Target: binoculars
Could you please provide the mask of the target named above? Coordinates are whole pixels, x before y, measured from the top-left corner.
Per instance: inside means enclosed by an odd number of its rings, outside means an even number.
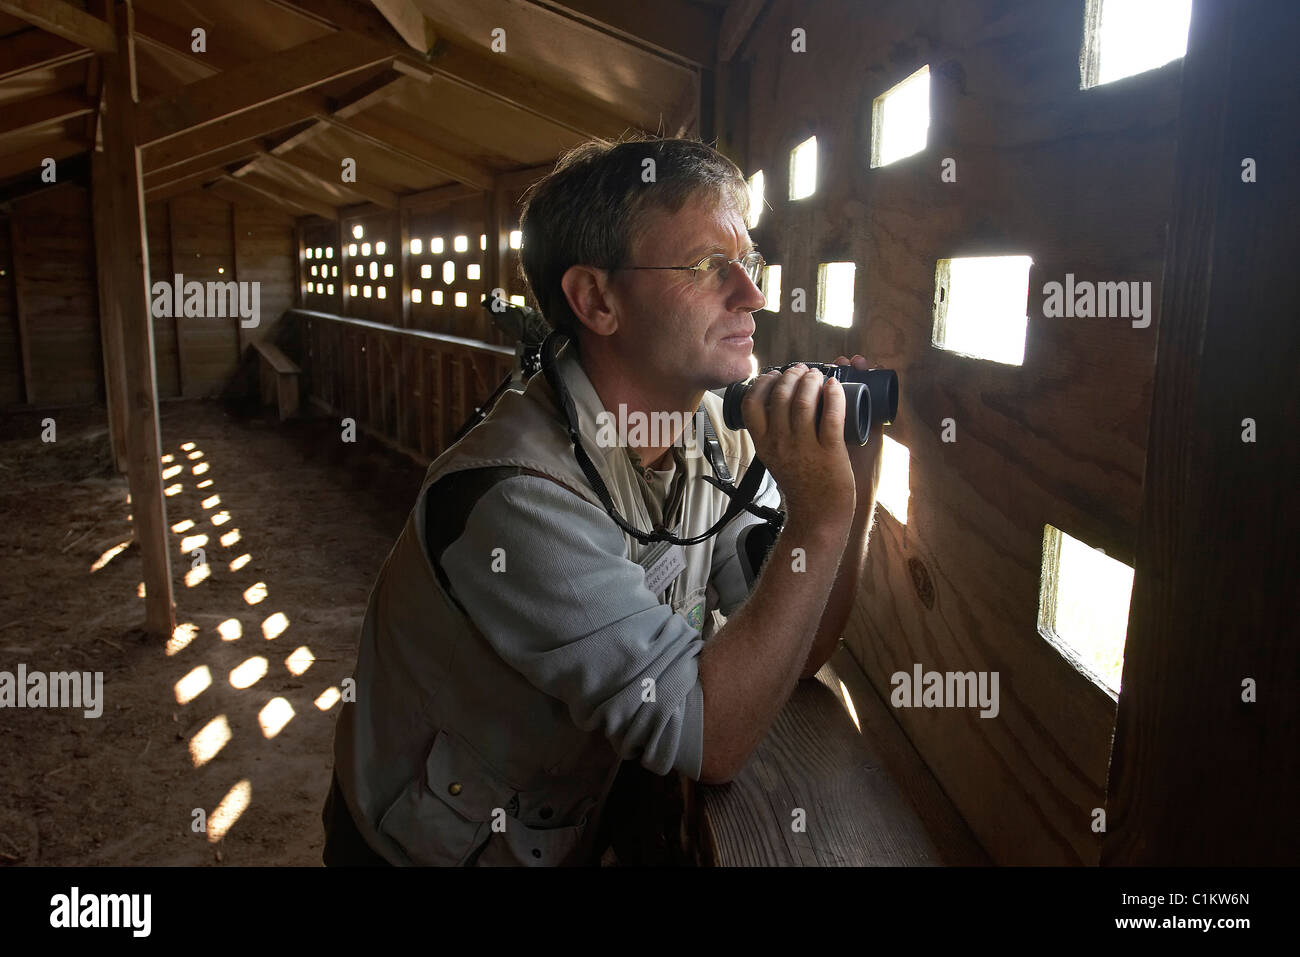
[[[899,386],[896,371],[885,369],[859,370],[852,366],[803,361],[809,370],[818,369],[828,378],[838,379],[843,385],[846,400],[845,439],[847,444],[865,445],[873,429],[893,422],[897,413]],[[725,426],[734,430],[745,428],[742,413],[742,402],[753,380],[731,383],[722,394]],[[760,375],[772,371],[783,372],[802,360],[797,360],[782,366],[775,366],[761,370]],[[816,421],[820,425],[822,400],[819,396]]]

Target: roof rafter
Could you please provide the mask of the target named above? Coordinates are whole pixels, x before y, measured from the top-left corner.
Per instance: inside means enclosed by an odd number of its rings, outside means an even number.
[[[93,16],[63,0],[0,0],[0,10],[56,36],[99,53],[114,53],[117,47],[114,30],[110,24]]]

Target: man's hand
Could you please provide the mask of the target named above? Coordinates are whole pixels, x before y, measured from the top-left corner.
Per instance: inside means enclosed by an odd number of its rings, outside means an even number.
[[[783,373],[771,372],[757,378],[749,388],[742,402],[742,416],[760,457],[783,492],[790,513],[819,519],[835,515],[840,522],[853,512],[856,488],[853,469],[843,434],[846,403],[842,384],[799,362]],[[814,422],[819,402],[822,407],[820,423]]]

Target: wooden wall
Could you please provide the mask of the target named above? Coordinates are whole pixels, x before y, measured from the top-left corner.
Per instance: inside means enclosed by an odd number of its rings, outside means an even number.
[[[1145,330],[1120,319],[1044,319],[1042,286],[1050,280],[1150,281],[1158,305],[1171,180],[1181,62],[1092,90],[1079,90],[1084,4],[1001,0],[873,3],[869,20],[860,3],[838,0],[812,5],[776,0],[726,78],[721,134],[748,174],[764,169],[768,207],[753,235],[769,261],[783,266],[782,312],[757,314],[756,353],[764,364],[858,352],[900,373],[902,398],[898,420],[886,433],[910,450],[910,505],[905,526],[878,506],[865,580],[845,638],[878,692],[888,700],[893,672],[913,670],[999,671],[1001,712],[993,719],[962,709],[893,709],[898,720],[993,858],[1000,863],[1095,863],[1101,846],[1091,827],[1093,808],[1103,808],[1116,699],[1069,664],[1037,631],[1041,553],[1046,522],[1133,566],[1159,314]],[[1004,365],[943,352],[931,344],[936,261],[954,256],[1029,254],[1028,334],[1023,366]],[[870,169],[872,100],[928,63],[931,76],[931,117],[926,150],[889,166]],[[818,262],[856,262],[855,323],[847,331],[814,320]],[[818,192],[804,200],[788,201],[789,151],[815,133],[819,151]],[[807,313],[790,312],[792,287],[807,289]],[[793,29],[806,30],[807,53],[791,51]],[[940,180],[943,158],[955,159],[956,183]],[[956,442],[939,440],[944,418],[955,420]]]
[[[89,191],[77,186],[62,186],[18,200],[0,221],[0,388],[0,405],[59,405],[104,401],[97,281]],[[185,281],[256,281],[260,283],[260,326],[242,330],[236,318],[154,318],[158,394],[161,398],[208,396],[220,392],[236,368],[243,344],[268,333],[294,299],[294,221],[282,212],[230,203],[198,190],[146,208],[151,283],[182,273]],[[23,374],[25,362],[30,365],[30,383]]]
[[[98,293],[88,191],[78,186],[65,186],[37,194],[13,205],[9,218],[12,264],[12,284],[19,336],[7,343],[6,369],[26,366],[29,377],[26,396],[21,401],[44,406],[90,403],[103,400],[103,373],[98,324]],[[6,387],[7,398],[16,392]]]

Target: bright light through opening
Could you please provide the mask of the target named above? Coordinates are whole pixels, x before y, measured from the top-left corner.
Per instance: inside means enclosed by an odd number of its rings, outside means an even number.
[[[937,265],[934,304],[933,344],[938,348],[963,355],[1013,365],[1023,365],[1027,320],[1026,312],[1031,258],[1027,256],[1003,256],[940,260]]]
[[[1096,24],[1085,36],[1084,70],[1083,83],[1084,88],[1114,81],[1159,67],[1185,55],[1192,5],[1191,0],[1091,0],[1085,24]],[[1089,83],[1088,64],[1095,64],[1095,82]],[[1100,6],[1099,15],[1093,12]]]
[[[876,500],[901,524],[906,524],[910,494],[909,476],[910,454],[907,448],[887,435],[883,435],[881,478]]]
[[[817,138],[813,136],[797,146],[791,153],[790,168],[790,200],[804,199],[815,192],[817,184]]]
[[[930,86],[928,64],[875,100],[873,106],[872,168],[882,166],[924,150],[927,144],[929,121]]]
[[[854,280],[856,268],[853,262],[820,263],[818,270],[818,287],[817,320],[837,327],[848,328],[852,326],[854,307]]]
[[[1041,635],[1064,653],[1076,666],[1105,685],[1113,693],[1119,693],[1127,625],[1134,573],[1133,569],[1048,524],[1045,529],[1038,627]]]
[[[749,214],[747,220],[747,227],[752,229],[758,226],[763,211],[764,195],[764,174],[762,170],[758,170],[748,179],[749,193]]]
[[[762,291],[766,300],[763,309],[774,313],[780,312],[782,284],[782,266],[774,264],[769,264],[764,267],[762,278]]]

